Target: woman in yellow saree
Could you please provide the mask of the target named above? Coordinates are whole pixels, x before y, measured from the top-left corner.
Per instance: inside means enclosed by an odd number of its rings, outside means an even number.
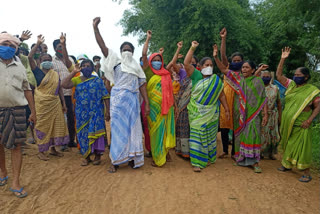
[[[60,79],[58,73],[52,69],[52,57],[48,54],[44,54],[40,56],[41,69],[38,67],[33,59],[33,56],[39,46],[44,42],[44,38],[39,34],[37,43],[31,51],[28,57],[30,65],[36,79],[37,83],[34,96],[35,102],[37,122],[35,128],[35,135],[39,150],[39,154],[38,155],[39,159],[46,161],[50,159],[43,153],[48,151],[51,146],[51,155],[61,157],[64,155],[56,151],[55,146],[59,146],[67,144],[69,141],[69,135],[63,112],[66,112],[66,107],[63,94],[60,85]]]

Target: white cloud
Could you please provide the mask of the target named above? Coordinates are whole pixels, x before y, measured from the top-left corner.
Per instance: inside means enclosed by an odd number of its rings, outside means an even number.
[[[95,40],[92,24],[93,19],[98,16],[102,17],[99,27],[101,33],[107,46],[112,49],[119,52],[120,45],[125,41],[131,42],[136,48],[134,56],[137,61],[141,55],[142,47],[138,47],[137,38],[132,36],[122,37],[122,27],[117,24],[121,18],[125,9],[131,8],[127,1],[122,1],[121,5],[111,0],[91,0],[87,1],[81,0],[76,1],[60,0],[45,1],[45,0],[16,0],[0,7],[0,32],[6,31],[12,34],[20,34],[24,30],[28,30],[32,31],[32,38],[27,42],[30,48],[32,43],[36,43],[37,35],[42,34],[45,36],[45,43],[48,45],[50,54],[54,54],[52,43],[54,39],[58,39],[62,31],[67,34],[67,48],[70,55],[78,56],[83,53],[87,54],[91,58],[95,55],[103,56]]]

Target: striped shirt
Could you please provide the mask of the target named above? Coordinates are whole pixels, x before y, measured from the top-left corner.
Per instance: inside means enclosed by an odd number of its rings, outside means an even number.
[[[53,65],[53,69],[57,72],[58,72],[61,82],[62,81],[67,77],[74,68],[73,64],[70,68],[67,68],[65,62],[61,59],[56,56],[53,56],[53,60],[52,61]],[[63,92],[64,96],[71,96],[72,94],[72,89],[63,89]],[[71,57],[70,60],[72,61]]]

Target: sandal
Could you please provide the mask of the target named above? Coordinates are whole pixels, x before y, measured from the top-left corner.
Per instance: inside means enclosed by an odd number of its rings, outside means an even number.
[[[257,166],[254,166],[254,172],[257,173],[262,173],[262,171],[261,167]]]
[[[90,160],[84,159],[82,163],[81,162],[81,166],[88,166],[90,162],[91,164],[92,160]]]
[[[201,172],[201,168],[199,167],[193,167],[193,171],[198,173]]]
[[[59,157],[63,157],[64,155],[62,153],[56,152],[50,152],[49,154],[53,156]]]
[[[284,168],[286,167],[282,166],[278,168],[277,169],[277,170],[283,172],[290,171],[293,169]]]
[[[12,193],[13,192],[14,195],[19,198],[23,198],[27,196],[28,195],[26,191],[23,195],[22,193],[23,189],[23,186],[20,190],[16,190],[11,188],[9,189]]]
[[[93,165],[100,165],[101,164],[101,160],[94,160],[93,163]]]
[[[6,185],[8,180],[8,176],[7,176],[3,178],[0,178],[0,186],[2,186]]]
[[[305,182],[306,183],[311,181],[312,179],[313,178],[309,175],[310,176],[306,175],[308,176],[304,175],[301,175],[303,176],[298,180],[301,182]],[[307,180],[304,180],[305,179]]]
[[[118,165],[111,165],[109,169],[108,170],[109,173],[115,173],[119,167]]]
[[[128,162],[128,166],[129,166],[133,169],[135,165],[134,162],[134,160]]]

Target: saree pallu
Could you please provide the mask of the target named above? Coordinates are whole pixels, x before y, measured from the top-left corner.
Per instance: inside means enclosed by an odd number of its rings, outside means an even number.
[[[235,93],[231,86],[230,86],[226,80],[224,80],[224,87],[223,91],[224,91],[229,109],[230,113],[230,118],[229,120],[227,119],[225,114],[225,110],[222,104],[220,106],[220,116],[219,127],[233,130],[233,111],[234,95]]]
[[[143,101],[141,107],[142,121],[144,137],[145,147],[145,148],[149,153],[151,150],[150,140],[149,129],[148,125],[147,116],[145,114],[145,101]]]
[[[175,147],[176,136],[175,132],[174,109],[172,105],[167,114],[163,115],[162,112],[162,97],[161,76],[155,74],[149,81],[147,87],[148,94],[150,105],[150,113],[148,117],[149,133],[150,135],[151,149],[153,160],[157,166],[163,166],[166,162],[166,156],[170,149]]]
[[[223,83],[217,75],[213,74],[212,76],[201,80],[192,88],[191,98],[189,103],[187,107],[189,115],[190,127],[190,138],[189,142],[190,146],[190,158],[192,166],[196,167],[205,168],[208,162],[214,163],[216,159],[216,140],[218,128],[220,105],[218,101],[219,96],[223,89]]]
[[[176,146],[175,150],[176,154],[186,158],[190,157],[189,145],[190,129],[188,112],[187,105],[189,104],[192,86],[190,78],[186,77],[182,82],[181,85],[180,90],[177,97],[175,113],[177,118],[176,123]]]
[[[43,152],[48,151],[50,146],[59,146],[69,143],[69,138],[68,129],[65,120],[59,95],[60,82],[58,73],[51,69],[45,76],[38,87],[35,90],[35,94],[34,94],[37,122],[35,126],[35,133],[36,141],[38,145],[39,152]]]
[[[280,136],[279,132],[278,121],[279,117],[278,110],[276,107],[276,101],[280,99],[280,95],[278,87],[274,85],[271,84],[265,87],[265,89],[266,94],[268,101],[267,100],[268,107],[268,122],[266,126],[262,127],[261,128],[261,142],[262,146],[261,149],[261,153],[265,156],[269,156],[277,153],[277,147],[280,140]]]
[[[293,80],[291,82],[285,94],[285,108],[282,114],[281,126],[280,129],[281,139],[280,143],[283,149],[284,153],[282,161],[282,165],[286,168],[296,167],[301,170],[309,168],[311,163],[312,153],[311,155],[312,137],[312,128],[305,129],[301,128],[301,124],[310,117],[313,111],[306,112],[302,112],[305,108],[320,92],[318,88],[310,84],[302,85],[304,86],[297,87]]]
[[[261,119],[259,115],[263,107],[267,101],[265,92],[265,88],[262,79],[259,77],[253,76],[245,78],[239,74],[230,70],[227,75],[228,81],[231,87],[234,89],[238,99],[234,99],[234,107],[235,114],[239,116],[238,121],[234,119],[235,141],[235,157],[238,164],[245,166],[252,165],[260,161],[261,139]]]
[[[77,137],[79,142],[80,147],[80,151],[84,158],[88,157],[92,152],[99,153],[104,152],[105,144],[105,137],[106,133],[104,115],[104,105],[103,100],[107,98],[108,93],[101,79],[97,77],[92,77],[77,85],[75,92],[76,104],[75,108]]]

